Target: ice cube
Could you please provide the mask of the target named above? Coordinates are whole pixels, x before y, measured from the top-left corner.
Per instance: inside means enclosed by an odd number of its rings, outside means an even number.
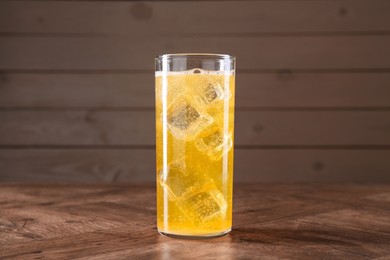
[[[222,218],[226,215],[227,203],[222,194],[214,185],[210,187],[210,184],[208,188],[196,193],[184,200],[179,201],[178,204],[181,209],[185,209],[185,213],[193,222],[198,223],[204,223],[217,217]]]
[[[198,150],[206,154],[213,160],[218,160],[232,148],[232,141],[230,136],[228,135],[223,135],[219,129],[215,128],[213,128],[213,129],[202,135],[196,142],[196,146]]]
[[[214,101],[220,99],[218,100],[223,99],[224,95],[224,94],[223,90],[219,84],[213,84],[209,83],[202,87],[201,87],[194,97],[194,98],[198,105],[206,105]]]
[[[167,173],[160,172],[159,181],[160,185],[168,190],[168,199],[176,204],[187,218],[194,223],[204,223],[216,217],[222,218],[226,215],[227,205],[226,200],[215,184],[214,181],[201,172],[194,172],[187,169],[185,167],[184,161],[178,161],[168,166]]]
[[[186,193],[190,193],[193,189],[198,189],[201,184],[199,179],[195,174],[191,174],[186,171],[184,167],[179,167],[180,163],[174,163],[169,166],[165,177],[163,172],[160,172],[160,181],[161,185],[169,190],[169,200],[176,200],[180,199],[184,197]],[[180,164],[183,165],[185,164]]]
[[[197,110],[193,104],[189,100],[182,98],[177,101],[173,103],[169,109],[168,114],[168,126],[171,132],[177,139],[181,139],[192,140],[201,130],[205,128],[213,122],[212,118],[206,114]]]
[[[200,116],[200,115],[197,110],[192,107],[188,104],[183,104],[178,110],[174,112],[175,113],[168,118],[168,123],[172,126],[177,128],[181,130],[187,130],[191,124],[197,120]]]
[[[213,85],[214,84],[209,84],[204,88],[203,92],[204,97],[207,101],[209,103],[218,98],[221,98],[223,94],[223,92],[219,84]]]

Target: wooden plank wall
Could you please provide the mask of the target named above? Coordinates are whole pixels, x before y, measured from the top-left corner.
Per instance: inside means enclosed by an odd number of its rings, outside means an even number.
[[[390,0],[345,0],[193,1],[34,1],[0,1],[0,6],[0,181],[32,182],[36,181],[129,182],[153,181],[155,177],[154,126],[154,68],[153,59],[157,54],[179,52],[211,52],[232,54],[238,57],[235,176],[236,182],[265,181],[301,182],[306,181],[390,181]]]

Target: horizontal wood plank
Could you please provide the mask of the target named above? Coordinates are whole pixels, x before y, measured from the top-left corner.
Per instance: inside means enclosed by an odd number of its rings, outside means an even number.
[[[82,149],[0,149],[0,181],[34,182],[134,182],[155,181],[155,151],[151,149],[112,149],[106,150]],[[257,150],[235,149],[235,169],[234,178],[236,182],[252,182],[256,181],[269,182],[281,181],[286,182],[326,182],[349,181],[390,181],[390,150],[272,150]]]
[[[124,145],[154,145],[155,139],[155,115],[153,111],[95,111],[0,111],[0,145]],[[379,146],[390,145],[390,111],[370,111],[366,112],[356,111],[278,111],[274,112],[244,111],[237,111],[236,116],[236,126],[235,141],[236,145],[312,145],[316,146],[327,145],[375,145]]]
[[[154,151],[154,98],[153,59],[157,54],[177,52],[211,52],[232,54],[238,57],[235,180],[239,182],[308,181],[390,181],[390,91],[390,1],[345,0],[335,1],[279,0],[275,1],[73,1],[0,1],[0,181],[41,182],[136,182],[155,180]],[[358,252],[365,256],[372,254],[370,245]],[[75,235],[80,226],[75,225],[67,235]],[[334,223],[338,215],[324,215]],[[387,254],[384,246],[376,256]],[[350,210],[344,216],[355,215]]]
[[[359,0],[324,1],[284,1],[216,1],[210,2],[188,1],[175,2],[147,1],[138,2],[106,1],[0,1],[0,33],[97,34],[109,35],[116,34],[127,34],[131,35],[139,33],[154,34],[200,34],[243,33],[323,33],[344,32],[361,33],[390,31],[390,2],[386,0],[377,0],[373,1]]]
[[[239,72],[237,76],[236,89],[236,108],[281,108],[324,107],[370,108],[390,107],[390,73],[296,73],[292,71],[282,71],[273,73],[251,73]],[[74,107],[95,108],[125,108],[154,107],[154,81],[153,72],[148,73],[110,73],[106,74],[96,73],[67,73],[63,74],[56,73],[52,74],[44,73],[0,73],[0,108],[70,108]]]
[[[381,36],[320,36],[288,37],[277,36],[267,37],[217,37],[213,36],[199,37],[194,36],[178,37],[159,37],[139,36],[100,38],[102,37],[84,37],[80,38],[64,37],[0,37],[0,70],[153,70],[154,57],[161,53],[196,52],[230,53],[238,57],[238,68],[245,70],[303,69],[390,69],[390,36],[383,35]]]

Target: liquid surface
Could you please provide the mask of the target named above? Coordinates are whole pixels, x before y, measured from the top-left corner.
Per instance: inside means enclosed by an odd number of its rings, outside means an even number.
[[[157,177],[157,223],[159,232],[181,235],[209,235],[225,232],[231,228],[232,218],[232,199],[234,116],[234,100],[235,78],[233,73],[217,73],[196,69],[191,71],[170,73],[165,75],[156,73],[156,143]]]

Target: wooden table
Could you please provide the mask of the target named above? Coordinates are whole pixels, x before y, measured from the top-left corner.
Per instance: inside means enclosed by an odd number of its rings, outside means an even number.
[[[39,259],[66,259],[79,258],[112,259],[185,259],[189,258],[247,259],[259,258],[268,259],[282,258],[299,259],[347,259],[364,259],[371,258],[390,259],[390,184],[276,184],[236,185],[234,196],[234,222],[233,231],[225,237],[205,240],[182,240],[163,237],[157,233],[155,219],[155,188],[151,185],[136,186],[60,185],[31,185],[1,184],[0,189],[0,258]]]

